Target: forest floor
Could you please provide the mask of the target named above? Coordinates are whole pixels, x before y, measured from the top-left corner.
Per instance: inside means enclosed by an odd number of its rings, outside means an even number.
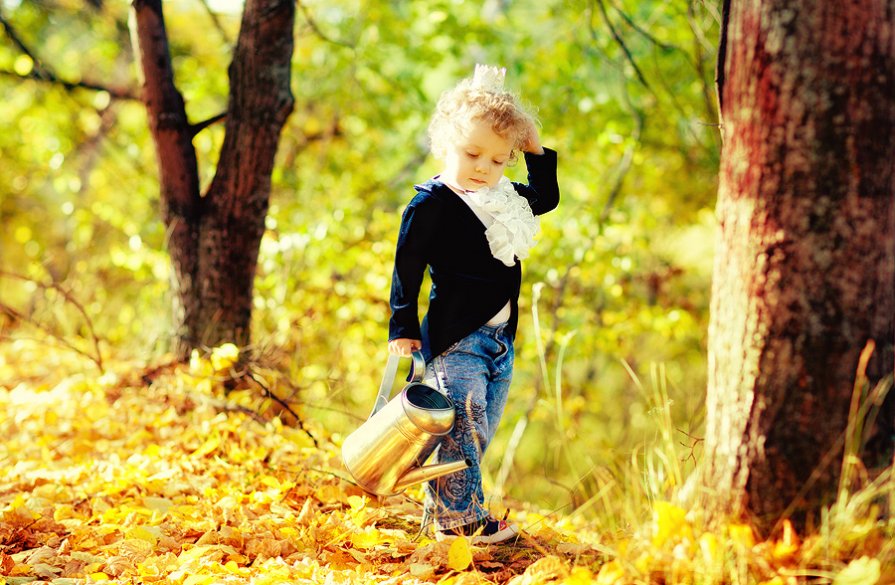
[[[269,584],[386,584],[495,585],[671,583],[790,585],[809,583],[840,585],[895,585],[895,521],[881,514],[876,502],[895,502],[895,491],[889,479],[843,495],[814,534],[798,535],[784,519],[782,532],[762,541],[751,526],[734,520],[710,530],[700,525],[698,510],[686,510],[669,498],[622,493],[608,497],[603,525],[625,526],[614,533],[596,529],[601,517],[538,510],[522,502],[508,502],[510,520],[523,528],[519,538],[505,545],[473,546],[464,537],[443,544],[420,532],[421,491],[418,486],[391,498],[372,498],[355,485],[341,464],[337,441],[307,418],[302,424],[284,424],[296,414],[288,404],[275,400],[263,380],[277,376],[275,368],[234,377],[238,349],[226,345],[188,364],[116,362],[40,341],[0,338],[0,585],[28,583],[76,584],[96,582],[195,585],[236,583]],[[635,516],[620,513],[635,508]]]
[[[263,419],[233,401],[240,391],[224,393],[221,373],[231,365],[233,356],[223,353],[185,365],[104,364],[104,374],[66,352],[33,342],[17,341],[0,346],[0,415],[4,436],[0,451],[0,583],[173,583],[191,585],[218,583],[438,583],[447,584],[486,583],[514,584],[614,582],[614,576],[602,571],[607,557],[601,552],[600,537],[591,526],[512,504],[509,518],[524,529],[519,539],[509,545],[471,546],[465,538],[442,544],[418,532],[421,513],[419,490],[386,499],[372,498],[351,483],[341,465],[337,447],[321,438],[325,434]]]

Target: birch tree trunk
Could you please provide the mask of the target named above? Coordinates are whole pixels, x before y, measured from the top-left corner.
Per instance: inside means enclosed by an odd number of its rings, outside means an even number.
[[[167,246],[172,260],[175,334],[174,351],[178,358],[186,359],[193,348],[231,342],[241,346],[249,344],[254,277],[270,192],[272,171],[281,129],[293,108],[294,100],[290,88],[295,0],[246,0],[238,41],[229,71],[231,84],[226,120],[227,128],[214,179],[204,197],[200,194],[198,168],[192,137],[205,126],[188,123],[183,99],[175,84],[161,0],[134,0],[132,7],[132,32],[142,75],[143,96],[159,164],[161,212],[168,232]]]
[[[861,353],[869,341],[876,345],[866,372],[871,385],[892,375],[895,364],[895,92],[895,0],[820,1],[760,0],[726,2],[718,74],[723,143],[717,211],[719,222],[711,306],[704,483],[716,511],[751,514],[759,526],[769,528],[782,515],[804,520],[836,493],[851,400]],[[892,410],[877,420],[879,441],[868,458],[891,457]]]

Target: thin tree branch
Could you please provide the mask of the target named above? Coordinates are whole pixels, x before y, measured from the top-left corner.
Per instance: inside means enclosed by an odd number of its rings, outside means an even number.
[[[33,70],[25,75],[6,70],[0,70],[0,74],[5,76],[39,81],[58,85],[69,91],[76,89],[83,89],[106,92],[116,99],[139,100],[138,96],[130,89],[109,87],[103,84],[83,80],[73,81],[62,79],[39,58],[34,50],[30,48],[20,36],[12,25],[1,13],[0,20],[6,34],[17,48],[33,62]]]
[[[596,0],[597,4],[600,9],[601,14],[611,33],[614,39],[622,50],[627,60],[634,70],[638,79],[642,85],[652,92],[652,89],[646,79],[633,57],[630,51],[619,33],[610,20],[603,0]]]
[[[46,326],[12,308],[0,302],[0,310],[13,319],[29,323],[39,330],[56,339],[65,347],[91,360],[97,367],[100,373],[104,373],[102,354],[100,347],[100,339],[95,330],[93,323],[82,304],[67,290],[56,282],[47,283],[19,274],[0,270],[0,278],[4,277],[29,283],[43,290],[53,290],[59,293],[65,301],[71,304],[81,316],[89,333],[95,354],[91,354],[77,347]]]
[[[626,13],[613,2],[612,7],[633,30],[664,51],[676,51],[685,52],[680,47],[662,42],[657,39],[650,33],[641,27]]]
[[[321,39],[329,43],[354,50],[357,48],[355,44],[346,42],[339,39],[332,38],[323,32],[310,13],[307,7],[306,8],[300,0],[297,5],[310,29]]]
[[[319,447],[318,441],[305,427],[301,418],[291,407],[288,402],[278,396],[263,382],[256,377],[250,370],[246,370],[244,375],[258,385],[265,393],[269,397],[282,407],[294,417],[298,426],[312,441],[315,447]]]
[[[224,28],[217,14],[211,8],[207,0],[198,0],[204,8],[211,19],[215,28],[220,35],[225,44],[232,50],[234,43]]]
[[[208,127],[218,122],[227,118],[227,111],[218,114],[204,121],[194,124],[190,124],[190,129],[193,137],[199,134],[203,130]]]
[[[12,25],[6,19],[1,13],[0,16],[0,21],[7,35],[13,43],[20,51],[26,55],[32,60],[36,74],[36,78],[44,80],[53,80],[55,76],[49,71],[45,69],[41,61],[36,55],[25,43],[19,36]]]
[[[629,144],[624,151],[622,158],[617,167],[616,176],[611,189],[599,218],[599,226],[602,227],[606,223],[617,198],[621,191],[626,176],[630,169],[633,160],[633,156],[635,148],[634,144]],[[640,128],[643,126],[639,124],[636,133],[637,140],[639,140]]]
[[[615,60],[610,58],[598,45],[599,39],[596,28],[594,24],[594,17],[595,11],[592,9],[590,4],[588,4],[587,13],[587,19],[589,34],[593,43],[589,45],[585,45],[585,51],[588,53],[594,53],[605,63],[610,67],[620,72],[624,73],[623,67]]]
[[[233,412],[245,414],[257,423],[263,426],[267,424],[267,420],[257,412],[248,407],[222,399],[217,398],[196,392],[188,392],[186,396],[198,403],[203,403],[221,412]]]
[[[687,14],[687,19],[691,30],[694,36],[694,51],[696,60],[695,65],[698,73],[702,88],[702,96],[705,107],[706,114],[708,118],[716,117],[715,104],[712,99],[711,93],[711,89],[706,81],[705,71],[706,67],[705,42],[704,35],[698,24],[694,10],[695,5],[691,3],[688,7]]]
[[[100,91],[108,93],[113,99],[138,101],[140,99],[138,95],[130,89],[124,88],[116,88],[98,83],[83,80],[79,81],[70,81],[61,79],[54,74],[50,73],[48,78],[46,70],[42,73],[35,69],[31,72],[23,75],[12,71],[4,70],[0,70],[0,75],[26,80],[32,80],[59,86],[68,91],[79,89],[83,89],[93,91]]]
[[[613,206],[621,192],[624,180],[632,165],[634,151],[640,142],[645,122],[644,114],[632,103],[627,88],[623,84],[622,89],[625,103],[635,121],[633,136],[634,141],[628,144],[617,167],[615,178],[605,204],[598,221],[598,228],[601,233]]]
[[[695,70],[702,76],[703,72],[700,66],[699,54],[695,60],[685,49],[676,45],[663,42],[656,38],[650,33],[637,24],[634,20],[619,7],[613,3],[612,7],[634,31],[638,33],[666,53],[673,52],[680,53],[691,67]],[[691,21],[692,4],[688,6],[688,20],[690,20],[691,30],[695,24]]]

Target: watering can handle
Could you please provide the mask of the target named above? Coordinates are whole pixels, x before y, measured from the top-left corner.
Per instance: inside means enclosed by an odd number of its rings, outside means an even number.
[[[388,403],[391,388],[396,377],[400,355],[389,354],[385,370],[370,417],[374,415],[383,407]],[[407,381],[418,383],[422,382],[425,370],[425,361],[420,351],[414,351],[411,356],[412,360],[412,366]]]

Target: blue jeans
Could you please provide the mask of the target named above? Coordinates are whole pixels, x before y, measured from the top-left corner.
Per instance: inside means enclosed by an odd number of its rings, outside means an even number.
[[[446,475],[429,482],[426,487],[426,512],[434,519],[437,530],[445,530],[472,523],[487,517],[489,513],[485,507],[480,467],[482,458],[496,431],[506,403],[512,375],[514,352],[512,341],[505,332],[505,323],[494,326],[484,326],[463,339],[435,358],[427,365],[426,382],[444,392],[453,401],[456,411],[454,427],[449,435],[445,436],[435,454],[435,462],[445,462],[469,459],[473,465],[466,470]]]

